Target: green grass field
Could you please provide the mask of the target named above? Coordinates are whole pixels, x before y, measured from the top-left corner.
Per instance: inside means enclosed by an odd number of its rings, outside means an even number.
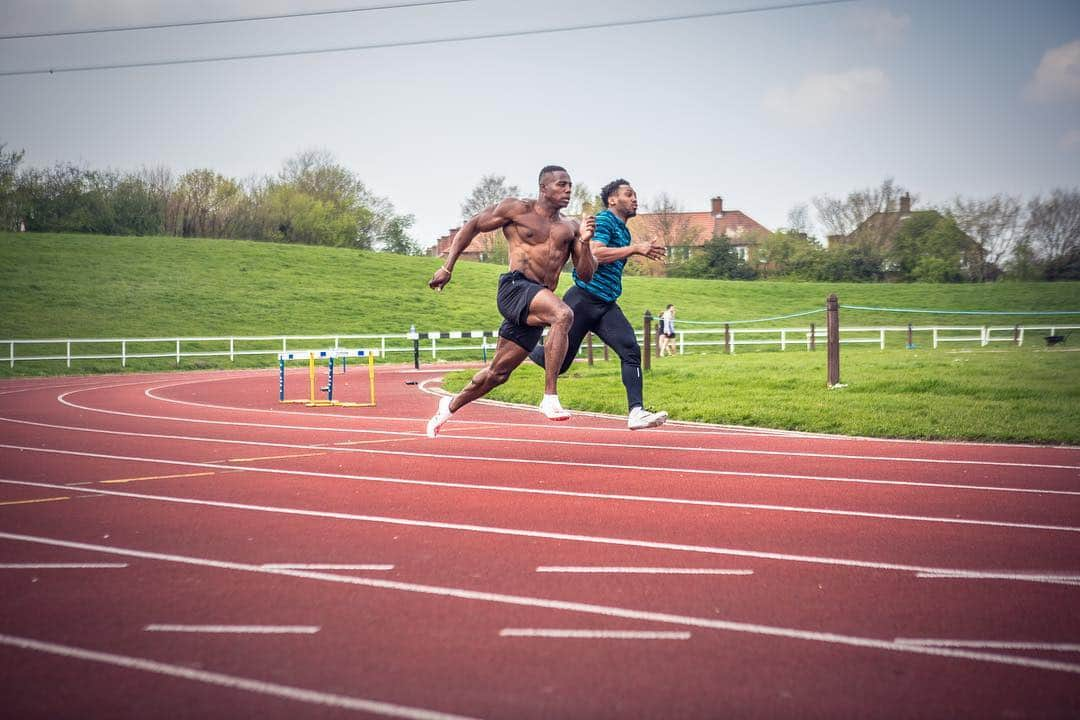
[[[500,266],[458,263],[452,284],[442,293],[430,292],[425,283],[441,261],[342,249],[209,239],[141,238],[0,233],[0,339],[403,333],[413,324],[421,331],[496,329],[501,321],[493,297]],[[837,392],[824,390],[824,352],[744,350],[733,356],[696,354],[657,362],[647,381],[647,400],[680,418],[854,434],[1078,443],[1075,407],[1080,380],[1080,333],[1056,351],[1041,351],[1039,337],[1032,333],[1023,349],[997,344],[986,350],[956,353],[969,345],[911,351],[845,347],[842,380],[850,386]],[[627,277],[621,306],[638,327],[646,308],[657,314],[669,302],[680,307],[679,320],[719,321],[770,317],[823,307],[827,294],[835,292],[844,305],[971,310],[1080,310],[1080,283],[1001,283],[986,285],[922,285],[737,282]],[[607,367],[572,371],[561,392],[569,406],[623,412],[616,362]],[[843,310],[840,318],[845,325],[1046,323],[1036,318],[970,318]],[[119,361],[76,361],[70,371],[63,362],[0,364],[0,376],[121,371]],[[534,368],[524,368],[500,393],[533,403],[540,378]],[[231,362],[217,357],[183,362],[180,368],[266,365],[274,361],[269,357]],[[130,361],[126,370],[172,369],[169,360]],[[806,327],[812,319],[823,325],[824,314],[773,324]],[[1054,321],[1080,324],[1080,315]]]
[[[841,381],[847,387],[831,390],[826,387],[826,353],[794,350],[731,355],[701,354],[654,359],[645,379],[645,405],[666,410],[677,419],[817,432],[887,437],[1080,444],[1080,352],[1032,348],[983,350],[953,347],[946,350],[846,348],[841,353]],[[625,414],[627,409],[616,356],[606,363],[597,356],[593,368],[580,361],[560,380],[559,395],[567,408]],[[538,403],[543,386],[542,370],[527,361],[491,398],[530,404]],[[462,388],[472,373],[460,372],[449,375],[444,386],[454,390]]]

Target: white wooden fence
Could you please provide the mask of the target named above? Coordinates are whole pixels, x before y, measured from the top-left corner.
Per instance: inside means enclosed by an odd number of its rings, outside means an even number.
[[[131,359],[171,358],[179,365],[184,358],[227,357],[231,360],[244,356],[276,357],[280,352],[320,343],[328,347],[361,347],[377,349],[384,358],[399,354],[412,360],[414,336],[404,332],[391,334],[284,335],[196,337],[18,339],[0,340],[0,348],[7,348],[7,358],[0,354],[0,362],[6,360],[12,368],[16,362],[39,361],[65,361],[68,367],[78,360],[120,360],[123,366]],[[723,328],[710,329],[676,330],[676,347],[680,354],[696,349],[705,351],[729,348],[734,354],[738,347],[778,346],[781,351],[790,348],[811,349],[810,328],[805,326],[781,328],[731,328],[727,345]],[[918,347],[929,341],[934,349],[942,343],[972,343],[984,347],[992,343],[1012,343],[1023,345],[1026,334],[1057,335],[1080,329],[1080,325],[1042,325],[1038,326],[912,326],[911,331]],[[420,347],[424,357],[437,360],[440,353],[464,353],[486,357],[497,341],[492,331],[419,332]],[[894,346],[904,347],[907,343],[908,326],[842,327],[840,342],[844,344],[876,344],[884,350],[887,339]],[[814,342],[824,348],[826,330],[815,327]]]

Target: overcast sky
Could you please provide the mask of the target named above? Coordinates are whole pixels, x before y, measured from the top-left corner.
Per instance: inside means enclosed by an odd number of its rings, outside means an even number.
[[[629,178],[646,204],[664,191],[685,210],[705,210],[715,194],[771,229],[784,225],[790,208],[820,194],[842,195],[892,177],[927,203],[1006,192],[1025,196],[1080,184],[1080,3],[1075,0],[877,0],[561,32],[271,58],[0,77],[0,142],[26,151],[25,164],[41,167],[68,160],[96,169],[166,165],[177,173],[205,167],[235,178],[275,174],[285,159],[303,149],[325,148],[400,212],[416,215],[411,236],[425,248],[460,220],[460,205],[484,174],[504,175],[526,193],[535,193],[537,170],[558,163],[594,191],[613,177]],[[0,72],[309,50],[513,32],[792,4],[771,0],[471,0],[446,4],[326,16],[74,36],[0,40]],[[0,35],[399,4],[411,0],[186,0],[180,3],[145,0],[3,0],[0,4]]]

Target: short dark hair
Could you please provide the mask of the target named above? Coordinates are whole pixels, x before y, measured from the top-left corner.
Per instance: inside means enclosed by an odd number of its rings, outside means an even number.
[[[601,200],[602,204],[605,209],[608,207],[608,198],[617,191],[619,187],[624,185],[629,186],[630,182],[622,178],[617,178],[601,188]]]
[[[543,185],[543,179],[545,175],[551,172],[556,172],[558,171],[567,172],[565,168],[561,166],[553,165],[548,165],[541,169],[538,178],[538,183]]]

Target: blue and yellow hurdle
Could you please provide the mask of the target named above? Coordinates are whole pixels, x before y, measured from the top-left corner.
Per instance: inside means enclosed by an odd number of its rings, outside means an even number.
[[[303,404],[309,407],[372,407],[376,406],[375,383],[375,360],[379,351],[370,349],[350,349],[334,348],[325,350],[308,350],[288,351],[279,353],[279,402]],[[348,358],[368,358],[369,391],[370,401],[365,403],[340,401],[334,400],[335,359],[341,359],[343,373]],[[285,399],[285,362],[308,359],[309,369],[309,397],[305,399]],[[326,387],[318,389],[316,379],[316,360],[328,360],[328,377]],[[324,400],[317,395],[317,390],[328,394]]]

